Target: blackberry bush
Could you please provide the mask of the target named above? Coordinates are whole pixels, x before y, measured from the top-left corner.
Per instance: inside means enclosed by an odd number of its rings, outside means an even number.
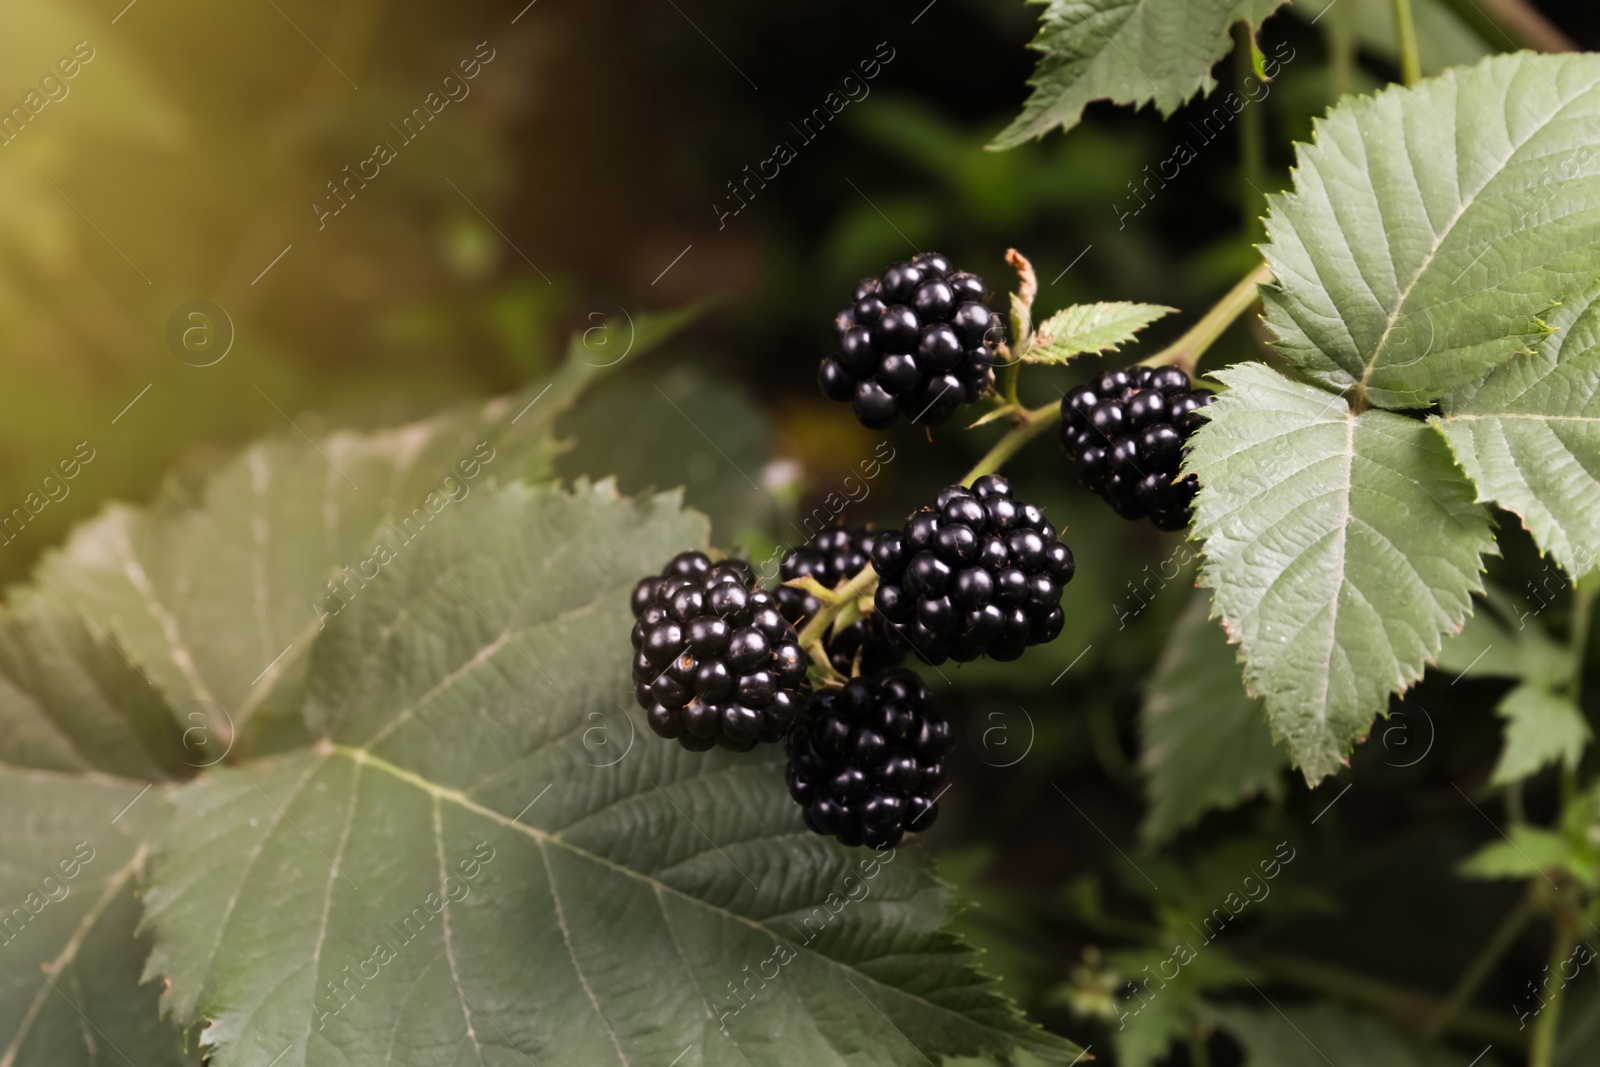
[[[821,691],[813,698],[808,714],[787,740],[787,782],[791,796],[801,807],[806,826],[818,834],[835,836],[845,845],[894,846],[906,831],[925,831],[937,819],[937,797],[943,777],[943,761],[953,743],[948,723],[931,711],[927,689],[916,675],[900,667],[872,677],[857,677],[840,689]]]
[[[1178,477],[1189,437],[1204,421],[1198,411],[1212,401],[1212,394],[1191,389],[1189,377],[1177,367],[1137,367],[1105,373],[1097,382],[1072,389],[1062,398],[1060,440],[1086,486],[1103,497],[1117,513],[1132,521],[1148,516],[1157,528],[1172,532],[1188,527],[1198,483],[1194,475]]]
[[[836,526],[822,530],[810,543],[785,553],[780,568],[780,578],[784,581],[810,576],[829,590],[859,572],[869,561],[876,534],[869,526],[851,530]],[[829,660],[835,670],[848,678],[858,666],[860,674],[871,674],[903,662],[904,652],[886,643],[880,619],[875,615],[869,615],[835,631],[828,646]],[[816,597],[803,590],[784,585],[774,593],[781,613],[795,627],[816,616],[822,607]]]
[[[956,484],[939,492],[935,505],[914,511],[903,530],[883,532],[874,543],[873,564],[880,578],[874,601],[892,643],[916,652],[925,662],[936,665],[950,658],[965,662],[986,654],[997,660],[1015,660],[1027,646],[1051,641],[1061,632],[1065,617],[1058,601],[1074,570],[1073,555],[1035,505],[1013,501],[1008,480],[993,474],[977,478],[971,489]]]
[[[652,730],[694,752],[717,746],[745,752],[759,743],[782,739],[802,710],[807,663],[791,626],[778,611],[772,595],[756,588],[754,572],[742,559],[712,563],[705,554],[691,550],[675,556],[659,575],[641,579],[632,592],[634,661],[632,675],[636,696]]]
[[[866,278],[856,287],[853,304],[835,317],[839,351],[819,364],[819,386],[830,400],[851,402],[857,419],[868,428],[887,428],[901,415],[921,425],[935,426],[947,421],[962,404],[977,401],[994,382],[995,349],[1004,336],[1003,320],[986,305],[984,281],[973,273],[952,270],[947,258],[937,253],[923,253],[888,268],[881,277]]]

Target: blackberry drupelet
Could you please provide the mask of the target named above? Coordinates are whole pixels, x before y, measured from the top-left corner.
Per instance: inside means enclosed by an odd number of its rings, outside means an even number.
[[[779,573],[783,581],[809,576],[829,590],[858,573],[868,563],[876,533],[869,526],[853,530],[832,526],[822,530],[807,544],[784,554]],[[902,662],[905,653],[885,643],[880,622],[874,614],[835,631],[828,643],[829,660],[836,671],[850,677],[859,653],[859,673],[873,674]],[[815,597],[797,588],[781,586],[774,593],[780,612],[797,629],[821,610],[822,605]]]
[[[858,284],[853,306],[842,310],[835,319],[839,351],[819,364],[819,386],[828,399],[851,402],[858,421],[872,429],[888,427],[901,415],[926,427],[943,424],[962,404],[977,401],[994,383],[995,346],[1005,338],[1003,320],[986,305],[984,282],[974,274],[952,270],[947,258],[937,253],[922,253]]]
[[[659,575],[641,579],[632,592],[632,609],[636,619],[631,636],[635,654],[632,673],[636,696],[652,730],[694,752],[717,746],[746,752],[760,742],[781,740],[802,713],[807,662],[790,624],[778,612],[773,596],[756,588],[754,572],[742,559],[712,563],[702,552],[688,551],[675,556]]]
[[[1019,658],[1027,646],[1048,642],[1058,636],[1065,622],[1059,596],[1074,574],[1074,556],[1036,506],[1012,500],[1009,482],[997,474],[978,477],[971,489],[958,485],[941,490],[934,505],[912,513],[904,530],[882,532],[873,544],[873,564],[880,577],[875,603],[890,643],[916,652],[927,663],[937,665],[950,658],[965,662],[985,654],[1002,662]]]
[[[1063,398],[1060,437],[1084,484],[1102,497],[1123,517],[1134,520],[1148,516],[1159,529],[1176,532],[1188,526],[1198,483],[1194,475],[1179,478],[1188,437],[1205,421],[1199,411],[1214,399],[1213,393],[1192,390],[1189,378],[1181,369],[1140,367],[1108,372],[1094,383],[1070,390]]]
[[[802,807],[805,824],[815,833],[837,837],[844,845],[878,847],[897,845],[905,831],[924,831],[935,822],[944,758],[950,750],[952,738],[948,723],[930,711],[927,689],[914,673],[899,667],[872,677],[857,677],[841,689],[817,693],[807,715],[786,741],[788,760],[786,776],[791,796]]]

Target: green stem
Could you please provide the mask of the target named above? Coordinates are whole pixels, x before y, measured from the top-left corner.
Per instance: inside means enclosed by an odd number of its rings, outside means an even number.
[[[1060,419],[1060,402],[1053,402],[1034,409],[1023,409],[1016,423],[962,479],[962,484],[970,486],[978,477],[995,472],[1027,443]],[[869,563],[838,590],[834,602],[827,604],[803,626],[798,635],[799,643],[810,654],[813,664],[826,665],[828,661],[823,651],[825,634],[835,619],[847,604],[859,598],[872,595],[877,588],[878,576]]]
[[[961,480],[961,484],[969,486],[980,476],[994,473],[1024,446],[1060,418],[1060,403],[1053,402],[1034,409],[1024,409],[1020,415],[1017,424],[991,448]]]
[[[1254,243],[1262,237],[1262,220],[1261,187],[1264,183],[1265,134],[1263,107],[1250,105],[1256,98],[1245,87],[1255,75],[1253,57],[1255,46],[1250,25],[1246,22],[1234,23],[1236,77],[1240,84],[1240,92],[1246,101],[1240,119],[1240,191],[1242,217],[1247,240]]]
[[[1210,1067],[1210,1060],[1206,1036],[1199,1031],[1200,1024],[1196,1022],[1196,1028],[1190,1033],[1188,1042],[1191,1067]]]
[[[1534,893],[1528,892],[1501,921],[1469,965],[1449,995],[1423,1029],[1424,1037],[1435,1038],[1442,1034],[1456,1014],[1469,1003],[1474,994],[1538,911]]]
[[[1326,8],[1320,17],[1329,56],[1328,60],[1330,95],[1329,105],[1336,103],[1353,89],[1358,44],[1357,29],[1350,17],[1355,11],[1352,5],[1344,5],[1335,11]]]
[[[1399,48],[1402,80],[1406,86],[1415,86],[1421,79],[1421,72],[1419,51],[1411,5],[1411,0],[1393,0],[1394,17]]]
[[[1020,406],[1017,391],[1017,385],[1021,364],[1021,356],[1014,356],[1011,363],[1003,369],[1001,378],[1002,386],[1001,394],[1006,403],[1013,406]]]
[[[1538,1016],[1529,1049],[1529,1067],[1551,1067],[1558,1035],[1564,985],[1558,985],[1551,993],[1550,999]],[[1558,974],[1572,953],[1577,941],[1575,925],[1571,919],[1565,902],[1558,902],[1553,917],[1555,927],[1548,967],[1551,972]]]
[[[1588,645],[1595,602],[1600,591],[1600,574],[1591,574],[1578,580],[1574,587],[1571,621],[1569,625],[1569,646],[1572,658],[1573,672],[1568,684],[1568,694],[1576,705],[1581,701],[1583,674],[1583,664]]]
[[[1258,298],[1258,285],[1272,279],[1271,267],[1264,263],[1254,269],[1231,290],[1187,332],[1175,342],[1153,356],[1141,361],[1139,365],[1156,367],[1170,365],[1178,366],[1193,378],[1196,361],[1226,330],[1237,318],[1254,305]]]

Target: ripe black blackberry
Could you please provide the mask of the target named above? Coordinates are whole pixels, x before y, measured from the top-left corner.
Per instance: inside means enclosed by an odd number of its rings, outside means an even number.
[[[834,321],[840,350],[819,366],[819,386],[830,400],[852,402],[857,419],[868,428],[887,428],[900,415],[925,426],[941,425],[964,403],[976,402],[994,383],[995,346],[1004,339],[1003,320],[986,305],[984,282],[974,274],[952,270],[947,258],[937,253],[922,253],[861,282],[854,292],[854,305],[841,311]]]
[[[788,760],[786,777],[792,798],[802,807],[804,822],[815,833],[836,836],[844,845],[878,847],[896,845],[905,831],[925,831],[937,818],[936,800],[943,775],[942,761],[952,747],[949,724],[930,711],[926,687],[912,672],[899,667],[876,676],[855,678],[841,689],[818,692],[807,715],[786,741]]]
[[[1095,383],[1070,390],[1063,398],[1060,437],[1084,484],[1107,500],[1119,515],[1134,521],[1147,515],[1160,530],[1177,531],[1188,526],[1198,482],[1192,474],[1179,480],[1187,439],[1205,421],[1198,411],[1215,399],[1212,393],[1192,390],[1189,378],[1181,369],[1141,367],[1108,372]]]
[[[853,530],[832,526],[822,530],[807,544],[784,554],[779,572],[783,581],[809,576],[829,590],[856,574],[868,563],[876,533],[869,526]],[[869,615],[836,631],[828,643],[829,660],[836,671],[849,678],[859,653],[860,674],[873,674],[902,662],[905,654],[885,643],[877,615]],[[774,593],[780,612],[797,629],[820,611],[822,606],[815,596],[796,588],[781,585]]]
[[[688,551],[675,556],[658,576],[643,578],[632,591],[632,607],[636,620],[631,636],[635,654],[632,676],[638,701],[652,730],[694,752],[717,746],[745,752],[760,742],[781,740],[802,712],[807,663],[791,625],[778,613],[773,596],[755,587],[755,575],[742,559],[712,563],[702,552]]]
[[[985,654],[1002,661],[1018,659],[1027,646],[1052,641],[1063,629],[1064,615],[1059,603],[1062,590],[1074,574],[1074,556],[1036,506],[1013,501],[1008,481],[997,474],[978,478],[970,490],[957,484],[940,491],[935,504],[913,513],[903,531],[885,531],[874,541],[873,564],[880,577],[875,603],[891,643],[914,651],[933,666],[951,658],[964,662]]]

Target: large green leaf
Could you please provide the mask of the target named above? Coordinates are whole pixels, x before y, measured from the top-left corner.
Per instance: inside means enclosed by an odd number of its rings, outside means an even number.
[[[1540,548],[1550,554],[1570,576],[1580,577],[1600,567],[1600,345],[1576,353],[1557,344],[1518,356],[1497,369],[1463,404],[1446,406],[1446,415],[1435,419],[1460,464],[1477,487],[1479,498],[1519,515]]]
[[[1078,1050],[1028,1025],[973,967],[974,955],[940,928],[950,905],[924,857],[846,849],[803,830],[774,753],[694,755],[656,738],[629,712],[627,594],[636,577],[705,538],[705,522],[664,498],[628,503],[605,486],[566,493],[515,486],[474,495],[328,626],[315,648],[307,708],[315,745],[216,773],[176,794],[177,818],[163,838],[145,906],[158,941],[147,972],[171,982],[164,1003],[182,1021],[201,1022],[216,1065],[323,1064],[573,1063],[577,1064],[863,1062],[917,1064],[944,1054],[1005,1053],[1022,1046],[1064,1062]]]
[[[1282,796],[1282,771],[1289,759],[1286,748],[1274,745],[1262,703],[1245,692],[1236,658],[1230,654],[1223,629],[1209,618],[1211,597],[1200,589],[1172,630],[1166,649],[1154,670],[1141,712],[1142,753],[1140,762],[1148,783],[1149,809],[1141,832],[1148,842],[1159,843],[1198,821],[1209,810],[1232,807],[1254,795]]]
[[[1496,56],[1420,84],[1344,101],[1317,124],[1314,143],[1299,146],[1294,191],[1271,198],[1265,254],[1280,287],[1266,289],[1267,320],[1285,357],[1308,376],[1339,391],[1351,390],[1357,403],[1399,408],[1424,407],[1480,379],[1543,335],[1540,315],[1569,293],[1592,290],[1600,279],[1600,262],[1591,251],[1600,241],[1600,55]]]
[[[994,148],[1010,148],[1055,129],[1075,127],[1086,104],[1101,98],[1137,105],[1152,103],[1166,116],[1198,93],[1210,91],[1216,84],[1209,70],[1230,48],[1230,25],[1241,20],[1257,27],[1283,0],[1030,0],[1045,5],[1040,30],[1031,47],[1043,54],[1030,83],[1033,89],[1021,115],[992,143]]]
[[[293,434],[252,446],[205,485],[201,507],[176,494],[152,509],[115,506],[75,532],[65,548],[48,556],[39,571],[44,590],[71,604],[121,648],[185,719],[200,707],[225,750],[238,738],[239,755],[292,734],[299,719],[307,651],[330,619],[387,579],[388,559],[427,539],[440,517],[494,481],[552,476],[555,448],[549,425],[597,371],[574,359],[547,386],[432,419],[372,434],[338,432],[316,441]],[[248,731],[257,714],[280,729],[257,743]]]
[[[76,615],[54,610],[48,589],[42,597],[18,594],[0,621],[0,812],[0,968],[0,1063],[8,1067],[90,1067],[126,1056],[141,1066],[189,1063],[179,1032],[159,1019],[156,987],[138,987],[150,940],[133,936],[141,910],[136,894],[151,830],[166,816],[160,800],[171,779],[188,776],[207,757],[203,736],[186,737],[157,691]]]
[[[1289,380],[1261,364],[1244,364],[1216,374],[1228,387],[1195,437],[1187,468],[1200,478],[1194,532],[1206,542],[1200,584],[1214,588],[1216,609],[1242,653],[1247,684],[1265,703],[1275,736],[1286,739],[1296,763],[1312,783],[1339,768],[1350,745],[1439,652],[1444,636],[1462,626],[1481,581],[1481,555],[1495,551],[1490,521],[1436,433],[1422,422],[1376,409],[1357,414],[1343,398]]]
[[[0,859],[0,1062],[9,1067],[81,1067],[124,1062],[146,1067],[192,1064],[197,1058],[184,1052],[180,1034],[158,1016],[158,987],[137,985],[150,940],[134,937],[141,910],[135,892],[147,856],[146,837],[165,816],[159,795],[142,795],[150,784],[108,776],[18,769],[0,766]]]
[[[763,484],[771,455],[771,436],[765,416],[745,392],[685,364],[658,375],[620,375],[590,391],[556,427],[563,438],[571,437],[576,444],[558,458],[558,472],[568,482],[582,475],[614,477],[625,494],[683,487],[688,503],[711,518],[714,538],[723,545],[750,529],[768,525],[773,512],[773,495]]]

